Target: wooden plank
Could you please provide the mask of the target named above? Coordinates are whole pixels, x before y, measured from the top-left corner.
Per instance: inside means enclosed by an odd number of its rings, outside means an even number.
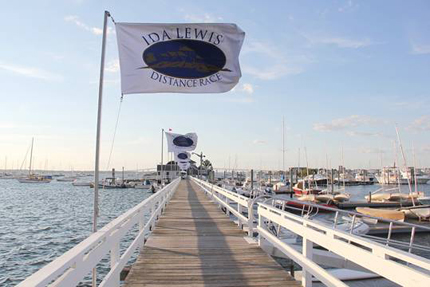
[[[233,286],[301,286],[285,270],[257,246],[248,244],[243,238],[246,234],[235,225],[230,219],[217,205],[210,201],[196,184],[188,180],[182,180],[175,194],[168,205],[131,270],[125,281],[125,286],[130,287],[155,286],[195,287],[208,286],[212,287]]]

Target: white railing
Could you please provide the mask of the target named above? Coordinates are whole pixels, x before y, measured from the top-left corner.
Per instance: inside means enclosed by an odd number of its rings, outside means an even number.
[[[120,273],[128,261],[136,250],[142,248],[150,231],[154,228],[156,221],[163,211],[176,189],[180,181],[180,177],[171,183],[136,206],[123,214],[83,241],[70,250],[29,277],[17,286],[22,287],[61,286],[75,286],[91,273],[92,269],[96,267],[106,255],[110,255],[110,270],[103,279],[99,286],[120,286]],[[137,225],[139,226],[138,233],[132,242],[121,255],[119,243],[123,242],[125,235]]]
[[[273,204],[253,200],[248,198],[198,179],[192,179],[217,203],[237,217],[239,222],[247,224],[250,230],[257,231],[259,235],[259,243],[264,239],[302,267],[302,286],[312,286],[312,276],[328,286],[348,286],[319,265],[313,259],[313,249],[314,245],[320,246],[366,269],[402,286],[430,286],[430,260],[367,238],[360,237],[352,233],[336,229],[336,225],[330,227],[319,221],[306,218],[283,210],[276,206],[276,200],[267,200]],[[278,230],[282,228],[294,234],[302,237],[302,252],[280,239],[269,230],[269,226],[276,226]],[[255,229],[253,221],[253,204],[259,204],[255,214],[259,221]],[[242,213],[244,207],[247,207],[247,214]],[[248,232],[251,237],[253,232]]]
[[[326,271],[317,265],[312,260],[312,254],[313,244],[316,244],[361,266],[387,279],[403,286],[430,286],[430,260],[424,258],[404,251],[389,247],[344,231],[334,229],[318,222],[287,212],[281,210],[265,203],[258,203],[258,212],[259,218],[258,231],[261,236],[302,266],[304,273],[304,285],[309,286],[312,275],[328,286],[344,286],[343,283],[336,278],[330,278]],[[297,251],[286,243],[283,242],[270,232],[265,223],[269,221],[274,223],[303,238],[302,254]],[[412,268],[414,266],[419,268]]]
[[[209,183],[205,181],[192,177],[191,179],[201,187],[205,193],[215,201],[221,206],[225,208],[227,212],[234,215],[238,220],[238,224],[240,228],[243,228],[243,224],[248,226],[248,233],[251,238],[253,236],[254,228],[253,201],[247,197],[238,194],[234,192],[230,191]]]

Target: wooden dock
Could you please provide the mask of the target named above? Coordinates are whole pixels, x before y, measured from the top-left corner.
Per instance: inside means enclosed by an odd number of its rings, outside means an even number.
[[[192,287],[203,286],[219,287],[224,286],[300,286],[300,283],[296,281],[269,256],[256,245],[249,245],[243,237],[247,235],[235,225],[201,190],[192,180],[182,180],[177,190],[160,219],[125,281],[125,286],[129,287],[152,286],[188,286]]]

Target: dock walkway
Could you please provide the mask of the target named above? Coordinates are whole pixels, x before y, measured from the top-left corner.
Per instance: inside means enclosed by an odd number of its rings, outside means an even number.
[[[300,283],[296,281],[269,256],[256,245],[250,245],[244,240],[245,233],[236,226],[214,203],[210,201],[196,184],[190,180],[182,180],[177,190],[160,219],[127,277],[125,283],[126,287],[157,286],[188,286],[192,287],[203,286],[219,287],[224,286],[300,286]]]

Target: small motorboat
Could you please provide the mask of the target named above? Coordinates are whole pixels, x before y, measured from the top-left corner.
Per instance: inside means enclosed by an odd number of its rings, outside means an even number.
[[[334,196],[334,200],[339,202],[343,202],[351,200],[350,199],[350,195],[345,193],[338,193],[340,194],[335,194]]]
[[[416,219],[423,220],[430,219],[430,205],[417,205],[419,206],[406,207],[399,209],[400,211],[404,213],[406,217],[412,219]]]
[[[145,180],[141,183],[138,183],[134,185],[134,188],[138,189],[142,189],[147,190],[151,189],[152,184],[151,183],[149,180]]]
[[[91,186],[92,184],[91,182],[87,182],[75,180],[75,181],[72,182],[72,185],[75,186]]]
[[[430,205],[430,197],[423,197],[425,196],[417,198],[418,202],[423,205]]]
[[[390,220],[395,220],[403,222],[405,218],[405,213],[401,211],[397,210],[385,209],[381,209],[365,207],[356,207],[356,211],[359,213],[370,216],[377,217]]]
[[[333,202],[335,197],[334,194],[317,194],[319,195],[315,195],[315,199],[320,202],[326,203]]]
[[[73,182],[78,178],[74,177],[63,177],[61,178],[60,178],[55,179],[59,182]]]

